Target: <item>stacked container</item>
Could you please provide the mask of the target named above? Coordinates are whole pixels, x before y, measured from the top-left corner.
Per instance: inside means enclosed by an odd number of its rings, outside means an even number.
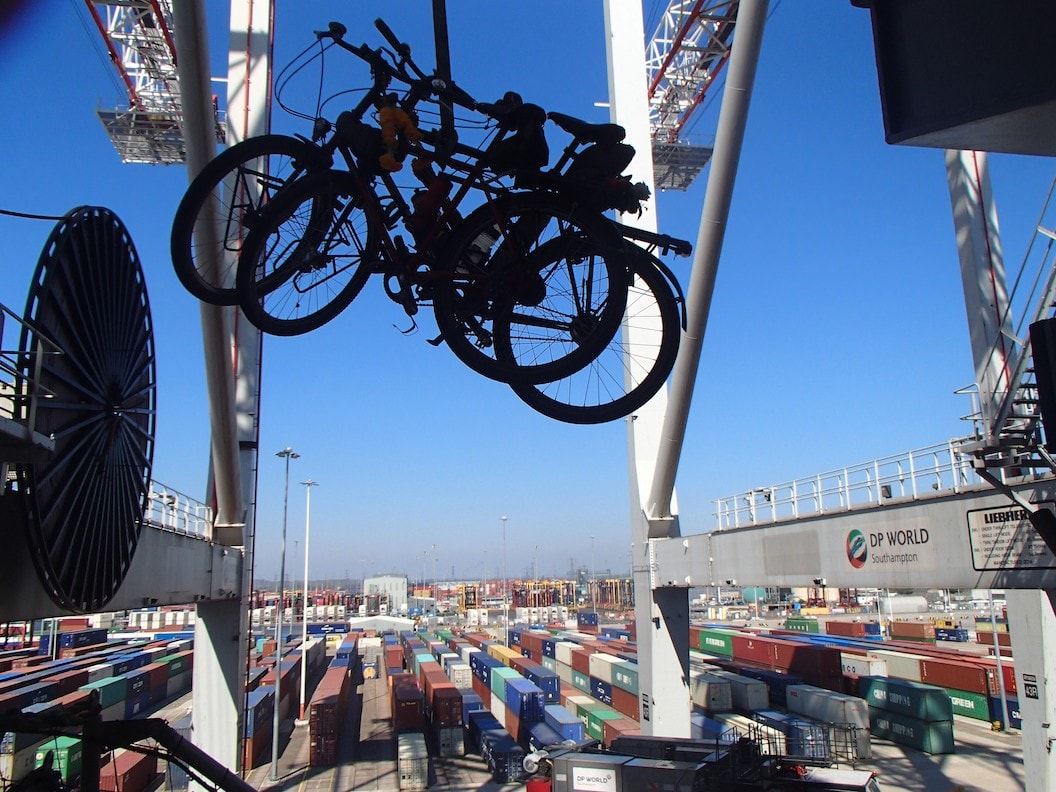
[[[903,680],[864,678],[859,679],[859,692],[868,703],[871,728],[875,736],[933,754],[954,753],[953,709],[949,694],[944,689]]]

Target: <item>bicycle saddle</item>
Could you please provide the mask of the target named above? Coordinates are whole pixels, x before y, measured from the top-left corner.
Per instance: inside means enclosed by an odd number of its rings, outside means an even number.
[[[572,135],[578,140],[608,145],[618,143],[624,139],[626,134],[625,128],[620,125],[612,123],[594,124],[560,113],[551,111],[547,114],[549,119],[565,131]]]

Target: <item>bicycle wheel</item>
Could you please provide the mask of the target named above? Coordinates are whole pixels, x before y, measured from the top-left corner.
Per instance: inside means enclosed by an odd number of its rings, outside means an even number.
[[[598,424],[625,417],[643,405],[656,394],[666,381],[674,365],[680,341],[681,317],[679,301],[664,275],[653,263],[653,255],[635,246],[631,252],[633,282],[629,289],[622,331],[617,333],[598,357],[584,368],[568,377],[548,383],[511,386],[517,396],[535,410],[557,420],[575,424]]]
[[[170,240],[171,257],[177,277],[188,291],[202,301],[216,305],[234,305],[238,303],[235,279],[237,260],[247,232],[263,208],[283,185],[298,178],[310,169],[329,166],[328,157],[317,147],[301,139],[279,135],[263,135],[240,142],[222,152],[203,168],[192,181],[180,202],[174,217]],[[215,208],[214,222],[209,221],[206,208],[211,205]]]
[[[586,212],[558,196],[519,194],[506,196],[473,211],[453,232],[436,266],[449,278],[437,285],[433,293],[434,314],[442,336],[456,356],[470,368],[487,377],[508,383],[536,384],[566,377],[587,365],[605,348],[617,331],[624,310],[629,279],[626,245],[611,222],[598,213]]]
[[[239,302],[247,318],[262,331],[276,335],[289,336],[302,334],[318,328],[338,315],[360,292],[380,258],[373,231],[361,204],[359,183],[352,174],[339,171],[326,171],[309,175],[291,185],[268,206],[246,238],[235,279]]]

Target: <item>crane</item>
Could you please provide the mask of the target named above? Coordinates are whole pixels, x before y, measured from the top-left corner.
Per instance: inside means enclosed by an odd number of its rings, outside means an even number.
[[[178,80],[176,52],[172,32],[172,0],[127,0],[123,2],[105,2],[85,0],[85,5],[103,40],[109,56],[128,94],[128,105],[111,110],[98,109],[97,114],[123,161],[127,163],[180,164],[186,159],[183,131],[183,116]],[[217,141],[224,142],[224,129],[214,95],[213,106]]]
[[[646,64],[655,185],[657,189],[686,190],[710,159],[712,148],[691,144],[686,138],[687,124],[702,104],[707,91],[729,59],[739,0],[670,0],[658,26],[647,46]]]

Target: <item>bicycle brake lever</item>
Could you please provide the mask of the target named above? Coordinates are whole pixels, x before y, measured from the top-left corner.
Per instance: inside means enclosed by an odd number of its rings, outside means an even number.
[[[347,28],[342,24],[335,21],[329,22],[328,31],[314,31],[315,37],[320,38],[328,37],[337,41],[342,40],[344,36],[347,32]]]

